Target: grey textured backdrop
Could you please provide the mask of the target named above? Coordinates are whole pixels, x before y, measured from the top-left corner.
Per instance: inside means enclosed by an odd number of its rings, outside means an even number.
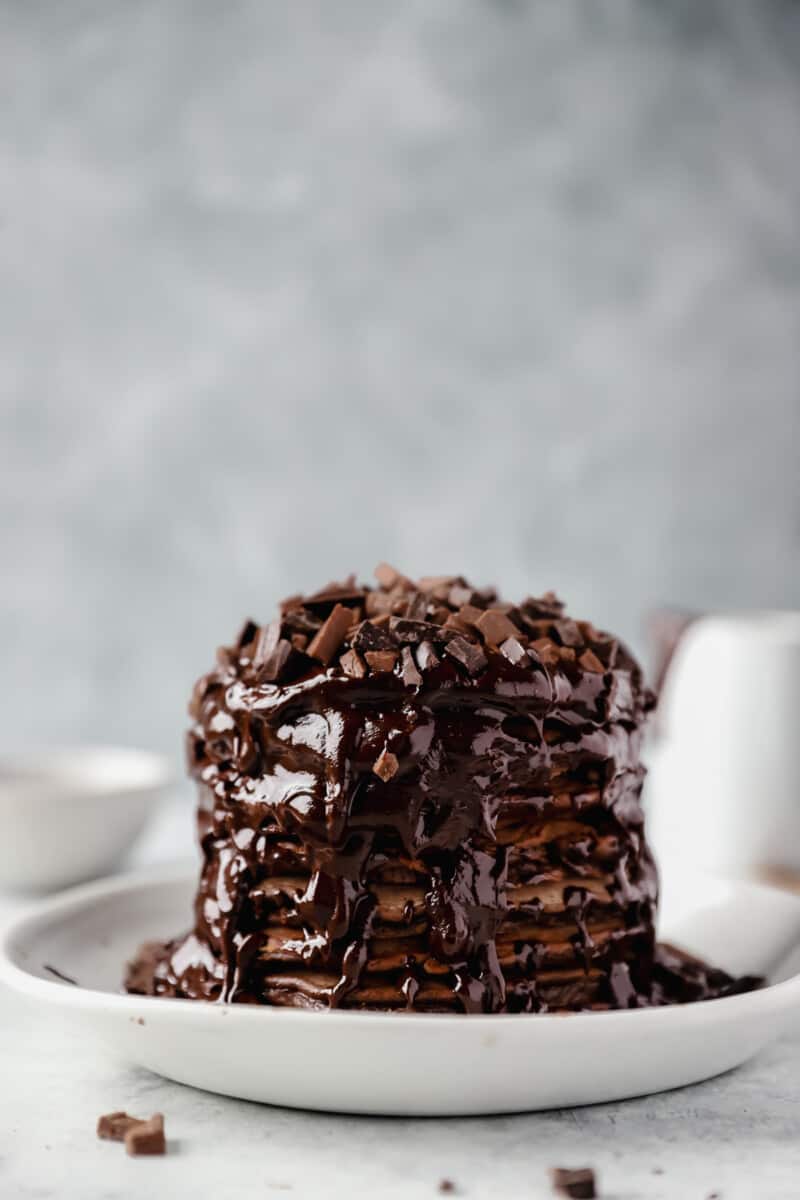
[[[190,683],[246,613],[265,617],[277,596],[386,557],[410,572],[463,571],[512,593],[556,586],[577,610],[641,643],[641,615],[650,605],[800,604],[800,518],[800,239],[800,6],[787,0],[717,3],[443,0],[268,3],[4,3],[0,7],[0,536],[1,742],[92,738],[177,748]]]

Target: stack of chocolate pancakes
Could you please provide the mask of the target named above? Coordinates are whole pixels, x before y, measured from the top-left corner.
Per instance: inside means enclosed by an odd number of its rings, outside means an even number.
[[[643,721],[653,702],[636,663],[619,640],[567,615],[552,593],[511,606],[455,577],[410,579],[382,564],[375,589],[357,585],[354,579],[284,601],[278,619],[263,627],[248,621],[234,646],[220,650],[217,665],[194,689],[187,757],[199,789],[199,831],[203,860],[192,932],[173,942],[146,945],[129,968],[126,987],[136,993],[275,1005],[480,1012],[600,1009],[701,998],[733,985],[726,975],[657,951],[653,930],[658,880],[642,829],[640,745]]]

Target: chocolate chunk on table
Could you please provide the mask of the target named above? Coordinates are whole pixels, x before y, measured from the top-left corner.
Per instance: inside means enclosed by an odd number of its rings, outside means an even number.
[[[163,1114],[154,1114],[149,1120],[138,1122],[126,1132],[124,1139],[127,1152],[130,1156],[163,1155],[166,1151],[166,1144],[163,1118]]]
[[[555,1191],[574,1200],[593,1200],[597,1195],[594,1171],[590,1168],[571,1169],[559,1168],[553,1168],[550,1173],[553,1186]]]
[[[131,1116],[123,1111],[116,1111],[111,1113],[102,1115],[98,1118],[97,1127],[97,1136],[102,1139],[122,1142],[130,1128],[142,1123],[142,1119]]]

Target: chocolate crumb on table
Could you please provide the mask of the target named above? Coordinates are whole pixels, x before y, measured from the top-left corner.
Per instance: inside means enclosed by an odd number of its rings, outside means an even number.
[[[454,1193],[456,1189],[454,1182],[447,1178],[443,1178],[438,1185],[438,1189],[440,1193]]]
[[[593,1200],[597,1195],[594,1171],[590,1168],[571,1169],[559,1168],[553,1168],[550,1173],[553,1186],[555,1191],[574,1200]]]

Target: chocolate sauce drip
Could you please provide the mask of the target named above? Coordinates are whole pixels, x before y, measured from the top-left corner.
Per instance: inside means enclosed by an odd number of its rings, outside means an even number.
[[[234,1002],[462,1010],[466,1012],[541,1011],[551,1008],[622,1007],[716,994],[732,980],[696,967],[684,985],[679,962],[656,951],[653,928],[658,882],[642,829],[640,746],[642,723],[653,702],[636,663],[617,640],[563,616],[563,606],[552,595],[517,606],[497,605],[494,592],[472,590],[462,578],[411,581],[383,564],[377,589],[358,588],[353,579],[283,603],[280,618],[264,628],[247,621],[234,647],[220,650],[217,667],[194,688],[187,758],[199,791],[198,826],[203,859],[192,932],[180,940],[143,948],[126,979],[130,991]]]

